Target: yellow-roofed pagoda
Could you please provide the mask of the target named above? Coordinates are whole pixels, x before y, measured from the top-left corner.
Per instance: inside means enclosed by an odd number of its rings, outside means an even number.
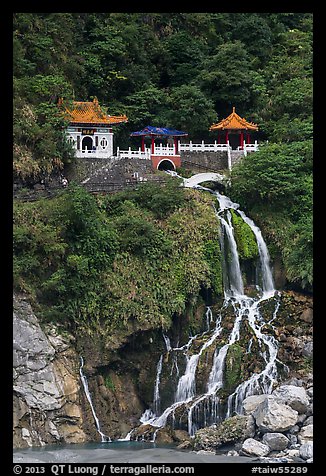
[[[120,123],[124,123],[128,121],[128,117],[124,115],[118,116],[113,116],[105,114],[101,108],[96,97],[91,101],[87,102],[75,101],[66,104],[60,98],[58,106],[63,109],[64,116],[69,122],[66,132],[69,139],[76,150],[76,157],[108,158],[113,155],[113,138],[112,125]]]
[[[246,143],[250,145],[250,131],[258,131],[258,125],[254,123],[250,122],[238,115],[235,111],[235,107],[233,107],[232,113],[226,118],[217,123],[212,125],[209,130],[212,131],[225,131],[225,142],[228,143],[229,141],[229,134],[240,134],[240,148],[242,151],[244,144],[244,132],[246,131],[247,135],[246,139]],[[220,133],[218,136],[218,143],[220,143]]]

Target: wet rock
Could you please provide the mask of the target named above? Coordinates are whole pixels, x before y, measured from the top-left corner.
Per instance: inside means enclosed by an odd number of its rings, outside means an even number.
[[[196,432],[194,445],[195,449],[215,449],[226,443],[232,443],[245,440],[246,438],[254,436],[255,432],[255,427],[253,418],[251,415],[247,416],[236,415],[225,420],[220,424],[216,426],[201,429]]]
[[[261,457],[266,456],[270,453],[270,447],[252,438],[247,438],[242,445],[242,451],[249,455],[253,456],[257,456]]]
[[[296,424],[298,415],[298,412],[294,410],[289,406],[280,402],[274,396],[268,396],[263,402],[259,404],[253,414],[256,424],[261,432],[283,432],[288,430]]]
[[[269,446],[270,450],[274,450],[280,451],[286,449],[289,444],[289,440],[284,434],[280,433],[265,433],[263,436],[262,443],[263,443]]]
[[[244,413],[247,415],[251,414],[255,411],[259,404],[263,402],[267,397],[269,395],[263,394],[261,395],[256,395],[250,396],[244,399],[243,404]]]
[[[289,406],[300,414],[305,413],[309,405],[309,400],[306,391],[303,387],[299,387],[292,385],[281,385],[273,391],[272,396],[276,397],[279,401],[284,403]]]
[[[307,441],[309,442],[306,442],[300,446],[300,457],[304,459],[305,460],[309,460],[307,459],[313,458],[313,442],[311,441]]]

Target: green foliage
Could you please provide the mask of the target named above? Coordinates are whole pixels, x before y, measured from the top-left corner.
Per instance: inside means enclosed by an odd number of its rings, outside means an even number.
[[[224,380],[224,390],[227,394],[231,394],[242,380],[241,375],[242,366],[242,362],[244,354],[244,349],[237,343],[233,343],[235,344],[230,345],[226,358]]]
[[[233,225],[235,238],[240,259],[246,260],[251,259],[256,259],[258,256],[258,248],[256,239],[254,234],[248,224],[245,223],[239,215],[238,216],[235,210],[231,210],[232,222]]]
[[[234,167],[232,174],[232,185],[229,192],[235,200],[247,209],[262,229],[265,237],[269,240],[274,248],[274,253],[278,253],[282,258],[288,282],[297,284],[308,291],[312,289],[313,276],[312,269],[312,213],[313,201],[312,158],[312,146],[311,141],[300,141],[287,144],[271,144],[263,146],[257,153],[247,156],[239,166]]]
[[[105,205],[110,213],[115,213],[115,210],[121,206],[125,201],[132,202],[153,213],[156,218],[163,218],[184,204],[186,198],[179,186],[180,185],[180,181],[170,177],[164,184],[146,183],[140,184],[136,191],[132,190],[106,197]]]
[[[15,202],[14,227],[14,282],[15,288],[25,291],[40,302],[44,318],[59,319],[68,326],[78,326],[79,330],[106,331],[126,329],[134,323],[144,329],[158,326],[169,327],[174,314],[181,314],[185,311],[187,303],[195,303],[202,287],[213,288],[217,294],[222,292],[220,253],[218,247],[218,226],[210,198],[198,191],[186,190],[171,182],[162,186],[149,185],[129,193],[123,192],[97,200],[82,188],[72,184],[57,198],[29,203]]]
[[[208,240],[205,244],[205,257],[210,267],[211,275],[212,288],[217,295],[223,295],[223,281],[222,264],[222,260],[220,247],[218,241]]]
[[[302,140],[312,136],[312,13],[213,13],[15,13],[13,22],[14,76],[14,111],[15,177],[33,183],[71,160],[72,155],[64,141],[55,108],[57,98],[63,95],[66,99],[87,100],[96,95],[102,106],[108,108],[108,114],[127,113],[129,123],[116,127],[116,143],[123,147],[135,145],[135,139],[129,137],[130,132],[149,124],[185,129],[194,140],[210,138],[209,125],[226,116],[234,105],[241,114],[259,124],[261,130],[256,136],[279,142]],[[28,117],[27,111],[32,112],[34,118]]]
[[[106,375],[108,376],[105,376],[104,380],[105,386],[109,389],[113,391],[115,391],[115,386],[110,375]]]

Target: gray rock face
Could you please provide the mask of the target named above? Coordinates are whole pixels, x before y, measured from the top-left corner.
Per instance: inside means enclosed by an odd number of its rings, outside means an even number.
[[[79,401],[79,394],[80,386],[77,367],[78,357],[70,345],[72,336],[62,337],[53,327],[50,333],[52,343],[42,329],[30,305],[21,297],[14,296],[14,308],[13,331],[14,337],[13,354],[14,376],[13,388],[14,392],[13,416],[14,426],[14,447],[21,447],[31,446],[55,442],[59,440],[71,443],[78,443],[88,440],[82,428],[83,421]]]
[[[260,431],[265,432],[283,432],[288,430],[296,424],[298,415],[298,412],[294,410],[289,406],[280,402],[274,396],[268,396],[262,403],[261,402],[253,413],[256,423]]]
[[[242,445],[242,451],[243,451],[249,455],[263,457],[263,456],[267,456],[270,452],[270,447],[252,438],[247,438]]]
[[[300,457],[304,459],[305,460],[309,460],[307,459],[313,458],[313,442],[309,441],[301,445],[300,450]]]
[[[263,394],[262,395],[258,395],[248,396],[248,397],[244,399],[243,404],[244,413],[247,415],[252,414],[256,409],[260,403],[264,401],[267,397],[269,395]]]
[[[268,446],[269,446],[270,450],[281,451],[288,447],[289,441],[289,440],[284,434],[280,433],[265,433],[263,437],[263,438],[262,442]]]
[[[281,402],[286,404],[296,411],[301,414],[306,412],[308,408],[309,404],[309,399],[305,389],[303,387],[299,387],[291,385],[282,385],[274,390],[272,394],[275,397]]]

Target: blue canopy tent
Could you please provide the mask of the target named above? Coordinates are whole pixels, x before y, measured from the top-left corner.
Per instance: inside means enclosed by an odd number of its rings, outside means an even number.
[[[160,127],[146,126],[143,130],[131,133],[130,136],[142,136],[142,146],[141,150],[144,151],[145,147],[144,137],[151,137],[152,141],[152,153],[154,153],[154,143],[155,137],[165,137],[163,138],[173,137],[174,139],[175,151],[176,155],[178,153],[177,144],[177,137],[187,136],[189,135],[185,132],[173,129],[166,128]]]

